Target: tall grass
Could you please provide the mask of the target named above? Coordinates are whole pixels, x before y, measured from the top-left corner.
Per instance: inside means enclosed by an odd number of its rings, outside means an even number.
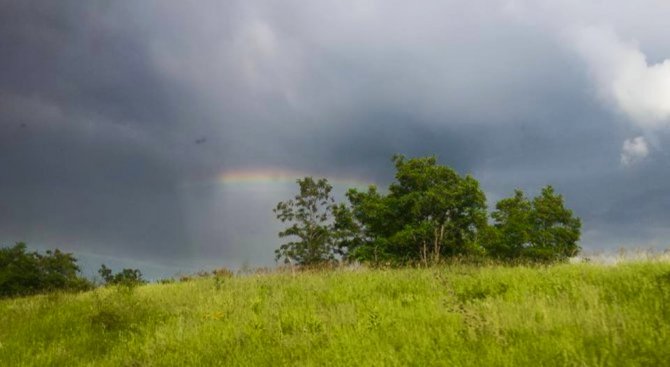
[[[606,266],[592,263],[518,267],[454,265],[425,269],[364,269],[265,274],[205,278],[179,283],[145,285],[135,288],[103,288],[83,294],[56,294],[0,301],[0,365],[68,366],[269,365],[416,365],[493,365],[506,366],[529,365],[668,365],[670,358],[670,263],[647,261]]]

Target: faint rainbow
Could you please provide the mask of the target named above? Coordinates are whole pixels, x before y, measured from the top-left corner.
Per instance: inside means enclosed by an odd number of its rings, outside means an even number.
[[[244,169],[233,169],[222,172],[214,179],[218,183],[227,186],[256,186],[261,185],[266,186],[271,185],[284,186],[295,185],[297,180],[305,177],[310,176],[316,179],[322,178],[326,178],[331,185],[339,187],[352,188],[367,188],[373,181],[357,178],[337,176],[285,169],[273,168],[260,168]]]

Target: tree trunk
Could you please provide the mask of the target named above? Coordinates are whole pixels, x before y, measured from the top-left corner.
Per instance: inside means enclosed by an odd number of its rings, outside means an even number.
[[[433,256],[434,261],[436,264],[439,263],[441,252],[441,246],[444,235],[445,225],[441,224],[439,228],[439,230],[435,227],[434,233]]]
[[[428,250],[426,241],[425,240],[421,243],[423,243],[422,254],[422,259],[424,263],[424,266],[427,267]]]

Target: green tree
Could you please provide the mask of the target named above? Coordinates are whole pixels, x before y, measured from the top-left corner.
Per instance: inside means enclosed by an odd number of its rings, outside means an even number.
[[[494,220],[494,225],[488,234],[486,241],[488,250],[491,255],[501,258],[516,258],[522,256],[524,249],[531,245],[532,226],[531,221],[532,204],[521,190],[515,190],[514,196],[500,200],[496,205],[496,210],[490,215]]]
[[[487,249],[493,256],[510,259],[517,258],[525,258],[545,261],[560,260],[577,254],[580,249],[577,243],[580,236],[581,223],[580,219],[574,216],[573,212],[565,207],[563,197],[555,192],[552,186],[543,187],[540,195],[529,201],[521,190],[516,190],[513,197],[500,200],[496,205],[496,209],[491,215],[494,220],[494,225],[488,233],[486,243]]]
[[[331,209],[333,220],[331,234],[334,245],[334,250],[343,260],[348,260],[350,256],[350,251],[359,247],[364,243],[364,239],[362,237],[362,228],[358,221],[355,218],[349,207],[342,203],[331,206]]]
[[[98,274],[102,277],[103,281],[107,284],[111,284],[114,280],[114,276],[112,270],[109,268],[104,264],[102,264],[100,269],[98,270]]]
[[[43,288],[40,277],[40,273],[36,256],[35,254],[26,252],[26,247],[25,243],[19,242],[14,246],[0,249],[0,296],[4,297],[18,295],[24,295],[36,293]]]
[[[483,252],[478,240],[478,234],[486,225],[486,213],[485,196],[476,180],[470,176],[461,176],[449,167],[438,164],[435,156],[429,157],[406,159],[403,155],[397,155],[392,158],[396,168],[396,180],[389,186],[388,195],[381,195],[373,185],[365,193],[352,188],[347,195],[351,206],[352,215],[356,220],[360,229],[355,248],[349,249],[353,256],[361,260],[375,261],[388,260],[399,262],[415,261],[419,260],[426,264],[430,261],[439,262],[442,257]]]
[[[305,177],[296,181],[299,186],[299,193],[291,200],[279,202],[273,211],[282,223],[289,222],[290,226],[278,233],[280,238],[289,238],[293,240],[283,244],[275,251],[277,261],[282,258],[287,263],[294,263],[300,265],[313,265],[334,260],[335,256],[334,235],[335,230],[332,219],[332,212],[334,205],[334,199],[331,193],[332,187],[325,178],[315,180],[311,177]]]
[[[541,190],[541,194],[533,199],[532,204],[531,222],[533,229],[531,239],[533,246],[527,250],[529,253],[536,257],[548,259],[564,259],[575,255],[581,250],[577,243],[581,234],[581,221],[578,217],[574,216],[573,211],[565,208],[563,196],[554,192],[553,186],[547,186]]]
[[[113,274],[112,270],[103,263],[98,271],[104,282],[108,285],[123,285],[130,286],[139,285],[147,282],[142,278],[142,272],[138,269],[132,269],[126,268],[119,272],[115,274]]]
[[[37,254],[38,267],[41,274],[41,282],[46,285],[50,289],[70,289],[87,288],[88,281],[83,279],[78,276],[80,269],[77,264],[77,260],[72,254],[63,252],[58,249],[52,250],[47,250],[44,255]]]
[[[80,269],[76,263],[76,258],[71,254],[62,252],[57,249],[53,251],[49,250],[43,255],[36,252],[28,252],[25,243],[19,242],[14,246],[0,249],[0,297],[4,297],[20,295],[27,295],[50,291],[61,290],[74,291],[90,289],[92,285],[88,280],[80,276]]]

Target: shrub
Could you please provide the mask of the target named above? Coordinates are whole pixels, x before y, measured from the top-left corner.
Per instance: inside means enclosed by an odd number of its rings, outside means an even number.
[[[80,269],[76,263],[77,259],[71,254],[62,252],[57,249],[53,251],[49,250],[43,255],[36,252],[28,252],[25,243],[19,242],[14,247],[0,248],[0,297],[7,297],[33,294],[57,290],[80,291],[92,288],[92,282],[80,276]]]
[[[523,258],[536,261],[549,262],[557,260],[564,260],[577,254],[581,248],[577,244],[581,231],[581,221],[570,210],[565,207],[562,195],[556,193],[551,186],[543,188],[540,195],[530,201],[521,190],[516,190],[513,197],[500,200],[496,205],[496,209],[491,215],[495,222],[493,226],[488,228],[484,235],[486,247],[490,254],[497,258],[508,259],[518,259]]]
[[[143,284],[147,282],[142,278],[141,270],[137,269],[130,269],[126,268],[119,272],[115,274],[113,274],[111,269],[102,264],[98,272],[103,279],[106,285],[118,285],[133,286]]]

